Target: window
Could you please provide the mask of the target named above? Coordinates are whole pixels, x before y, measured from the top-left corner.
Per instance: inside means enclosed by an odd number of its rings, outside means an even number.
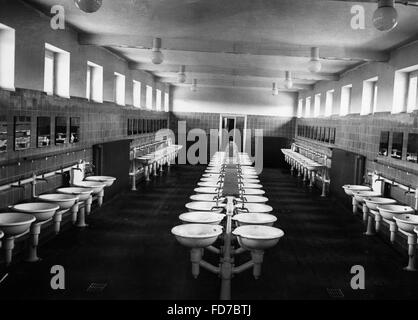
[[[351,105],[351,99],[352,85],[348,85],[341,88],[341,102],[340,115],[343,116],[344,116],[350,113]]]
[[[15,30],[4,25],[0,24],[0,80],[0,88],[10,90],[14,90],[15,62]]]
[[[411,112],[418,109],[417,103],[418,76],[418,71],[415,71],[408,74],[408,79],[407,100],[407,112]]]
[[[139,108],[141,107],[141,82],[139,82],[135,80],[133,80],[133,106]]]
[[[321,95],[322,94],[316,94],[314,98],[314,117],[318,117],[320,114]]]
[[[121,74],[115,72],[114,74],[115,76],[115,103],[119,105],[124,106],[125,104],[125,76]]]
[[[103,67],[102,67],[89,61],[87,63],[87,70],[86,93],[86,98],[91,101],[102,103],[103,101]]]
[[[326,92],[325,110],[325,116],[331,116],[333,111],[333,104],[334,94],[334,90],[330,90]]]
[[[403,133],[401,132],[393,132],[392,139],[392,148],[391,157],[397,159],[402,159],[403,141]]]
[[[301,118],[303,115],[303,99],[299,99],[298,101],[297,116],[299,118]]]
[[[378,79],[379,78],[375,77],[374,78],[367,80],[363,81],[363,85],[362,102],[360,115],[367,115],[376,112],[377,108],[377,97]]]
[[[406,160],[410,162],[417,163],[418,163],[418,134],[416,133],[409,133],[408,135],[407,154]]]
[[[70,53],[49,44],[45,44],[44,72],[44,91],[49,95],[57,95],[61,97],[69,98],[70,69]]]
[[[156,107],[157,111],[160,111],[162,107],[162,94],[161,90],[157,89],[156,92]]]
[[[169,111],[169,93],[165,93],[164,102],[164,111],[167,112]]]
[[[152,87],[147,85],[146,88],[146,108],[151,109],[152,109],[153,92],[153,88]]]
[[[377,153],[381,156],[388,156],[389,138],[389,131],[382,131],[380,135],[379,149],[379,153]]]
[[[308,117],[306,118],[310,117],[311,100],[311,97],[307,97],[306,99],[305,112],[305,117]]]

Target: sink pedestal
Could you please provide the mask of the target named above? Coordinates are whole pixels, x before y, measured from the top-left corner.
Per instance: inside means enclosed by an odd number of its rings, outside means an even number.
[[[395,221],[382,218],[383,220],[384,221],[389,224],[390,238],[390,242],[393,244],[395,241],[397,229],[398,229]]]
[[[87,227],[88,226],[85,222],[85,207],[81,206],[78,211],[77,220],[75,226],[81,228]]]
[[[100,192],[99,194],[98,192],[97,198],[97,202],[99,207],[101,207],[103,203],[104,194],[104,190],[103,188]]]
[[[15,241],[16,237],[14,236],[10,237],[5,237],[3,240],[3,245],[5,253],[5,262],[8,267],[10,265],[12,261],[12,257],[13,251],[15,245]]]
[[[93,197],[91,196],[86,200],[85,205],[85,212],[88,216],[91,212],[91,206],[93,201]]]
[[[379,212],[380,211],[374,210],[369,210],[370,212],[369,214],[373,215],[375,223],[375,231],[377,234],[380,230],[380,229],[382,218]]]
[[[157,171],[157,162],[154,162],[153,165],[153,175],[154,177],[158,176]]]
[[[358,212],[357,201],[353,195],[352,200],[352,210],[353,214],[357,214]]]
[[[40,259],[37,254],[37,250],[39,242],[39,236],[41,232],[41,229],[42,225],[50,221],[52,219],[50,219],[43,221],[39,222],[37,221],[32,224],[30,230],[30,239],[29,246],[28,255],[25,261],[28,262],[36,262],[40,261]]]
[[[150,176],[149,172],[150,170],[148,165],[145,165],[144,167],[145,177],[145,181],[148,181],[146,182],[150,181]]]
[[[372,236],[376,233],[374,229],[374,219],[375,215],[369,211],[367,207],[364,204],[363,209],[363,211],[365,206],[367,210],[366,218],[367,220],[367,228],[365,233],[363,233],[367,236]]]
[[[60,226],[62,221],[62,217],[64,213],[68,212],[69,209],[65,209],[63,210],[58,210],[55,214],[53,218],[54,226],[54,230],[55,234],[58,234],[60,231]]]
[[[261,274],[261,267],[263,262],[264,252],[263,250],[253,250],[251,251],[252,263],[254,264],[253,267],[253,275],[256,280],[257,280],[260,278]]]
[[[310,179],[310,183],[309,185],[310,189],[312,189],[314,185],[315,178],[316,174],[315,176],[315,171],[310,171],[309,174]]]
[[[407,236],[408,250],[408,255],[409,257],[408,264],[404,269],[404,270],[409,271],[417,271],[415,264],[416,258],[417,239],[417,235],[412,233],[407,232],[403,230],[399,229],[399,231],[403,234]]]

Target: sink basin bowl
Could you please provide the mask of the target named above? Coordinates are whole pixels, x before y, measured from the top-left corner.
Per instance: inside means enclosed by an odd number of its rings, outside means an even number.
[[[11,213],[0,213],[0,229],[6,237],[10,237],[19,235],[28,231],[31,225],[37,219],[33,216],[28,214],[13,212]]]
[[[52,194],[47,194],[39,195],[38,199],[41,201],[47,202],[59,205],[60,209],[68,209],[70,208],[78,201],[79,197],[74,195],[59,193],[56,193]]]
[[[269,201],[270,200],[266,197],[254,195],[245,195],[244,200],[244,202],[249,203],[265,203]],[[236,198],[235,200],[239,203],[241,203],[243,200],[240,198]]]
[[[263,186],[260,184],[249,183],[245,184],[244,182],[244,188],[249,189],[261,189]]]
[[[238,213],[242,212],[259,213],[269,213],[273,211],[273,208],[270,206],[265,204],[253,203],[244,203],[244,208],[242,207],[242,203],[236,206],[236,208]]]
[[[208,173],[204,173],[202,176],[202,177],[207,178],[219,178],[220,176],[220,174]]]
[[[195,201],[194,202],[190,202],[185,205],[186,207],[189,211],[208,211],[215,212],[219,213],[223,211],[223,210],[226,206],[226,204],[222,203],[218,203],[218,206],[216,202],[215,202]],[[217,209],[216,205],[217,206],[219,207]]]
[[[211,194],[197,194],[190,196],[190,198],[193,201],[207,201],[211,202],[216,201],[216,199],[217,195]],[[225,197],[220,197],[218,201],[220,203],[224,202],[225,201]]]
[[[249,183],[253,183],[256,184],[260,183],[260,180],[255,178],[243,178],[242,181],[244,184],[244,185]]]
[[[93,191],[93,189],[77,187],[68,187],[64,188],[58,188],[56,192],[70,195],[75,195],[79,197],[79,201],[84,201],[88,199]]]
[[[378,205],[377,208],[378,209],[381,216],[386,219],[392,220],[394,216],[402,214],[410,214],[414,213],[414,209],[408,206],[399,205],[393,204],[389,204],[391,205]]]
[[[344,185],[342,187],[347,195],[352,196],[354,191],[371,191],[371,188],[367,186],[359,185]]]
[[[365,198],[368,197],[381,197],[381,193],[380,192],[370,191],[355,191],[354,190],[353,195],[356,201],[363,203]]]
[[[211,224],[215,225],[220,224],[220,222],[224,219],[225,215],[225,214],[203,211],[197,211],[193,212],[189,212],[181,214],[179,217],[180,220],[185,223]]]
[[[416,226],[417,227],[418,225],[418,217],[417,215],[409,214],[402,214],[393,217],[399,229],[411,233],[413,233]]]
[[[210,182],[199,182],[196,184],[200,187],[218,187],[222,185],[216,181],[212,181]]]
[[[279,239],[284,236],[284,232],[280,229],[269,226],[257,225],[246,225],[235,228],[232,233],[238,237],[238,241],[241,246],[247,249],[252,250],[264,250],[274,246],[278,243]]]
[[[248,195],[261,195],[265,194],[265,191],[261,189],[253,189],[245,188],[244,186],[244,196],[246,197]]]
[[[219,190],[216,188],[212,187],[197,187],[199,188],[195,188],[194,190],[196,193],[211,194],[217,194]],[[221,192],[222,190],[222,189],[220,190]]]
[[[371,210],[378,210],[377,207],[379,205],[397,204],[397,201],[393,199],[389,198],[379,197],[366,197],[365,196],[364,201],[367,207]]]
[[[114,182],[116,179],[115,177],[107,176],[87,176],[89,177],[85,177],[85,181],[90,181],[101,182],[106,184],[106,187],[110,187]]]
[[[92,193],[95,194],[100,193],[106,185],[105,183],[93,181],[80,181],[73,184],[77,187],[88,188],[93,189]]]
[[[215,183],[219,181],[220,180],[219,176],[217,177],[213,176],[215,177],[202,177],[200,180],[200,182],[215,182]]]
[[[223,231],[222,226],[218,225],[202,224],[184,224],[172,228],[171,232],[175,236],[179,243],[187,247],[192,248],[203,248],[207,247],[211,245],[217,240],[218,236],[222,234]]]
[[[237,221],[238,225],[238,226],[249,225],[258,225],[273,226],[274,222],[278,221],[277,220],[277,219],[274,215],[261,213],[239,213],[241,214],[237,214],[232,217],[233,220]]]
[[[31,203],[24,203],[12,206],[12,209],[18,212],[29,214],[35,217],[37,221],[44,221],[49,219],[53,217],[56,212],[60,208],[59,205],[51,203],[41,202],[35,202]]]

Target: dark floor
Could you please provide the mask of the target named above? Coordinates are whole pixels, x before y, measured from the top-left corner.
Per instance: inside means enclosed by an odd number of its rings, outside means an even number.
[[[203,171],[204,167],[183,166],[172,169],[170,174],[158,178],[148,184],[142,183],[138,191],[123,194],[108,203],[89,219],[90,227],[85,230],[70,229],[40,248],[40,255],[45,259],[36,265],[18,262],[8,270],[2,269],[1,278],[6,271],[9,275],[0,285],[0,298],[16,299],[218,299],[221,280],[203,269],[197,281],[191,276],[188,250],[177,243],[169,230],[178,223],[178,218]],[[248,271],[235,277],[232,282],[232,299],[335,299],[329,289],[338,289],[334,292],[342,299],[397,299],[414,298],[418,296],[418,274],[401,271],[407,261],[406,253],[393,249],[384,238],[362,236],[363,226],[361,220],[315,193],[310,193],[299,185],[297,179],[277,169],[265,169],[260,178],[278,218],[277,226],[285,230],[285,236],[278,245],[266,252],[262,278],[256,281]],[[66,272],[66,291],[53,291],[50,287],[50,268],[54,265],[63,265]],[[353,265],[361,265],[365,268],[366,290],[352,290],[350,286],[351,275],[350,270]],[[94,291],[87,290],[91,283],[106,284],[104,290]],[[207,252],[204,258],[213,263],[217,263],[217,256]],[[239,263],[247,259],[248,253],[237,259]]]

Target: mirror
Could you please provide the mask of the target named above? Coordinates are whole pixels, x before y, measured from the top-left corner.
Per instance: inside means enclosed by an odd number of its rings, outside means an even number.
[[[407,161],[415,163],[418,163],[418,134],[416,133],[409,133],[408,136],[407,152],[406,159]]]
[[[30,148],[31,130],[31,117],[21,116],[16,116],[18,117],[14,117],[14,121],[15,141],[14,139],[15,147],[14,146],[15,151],[25,150]]]
[[[331,128],[330,131],[330,137],[329,141],[332,145],[333,144],[335,143],[336,129],[336,128]]]
[[[130,135],[132,135],[132,119],[128,119],[127,122],[127,133],[128,137]]]
[[[132,131],[134,135],[138,134],[138,121],[137,119],[133,119],[133,127]]]
[[[80,138],[80,118],[78,117],[72,117],[74,118],[70,118],[70,142],[71,144],[76,143],[78,143]]]
[[[330,128],[323,128],[325,129],[324,132],[325,130],[324,138],[324,142],[329,143],[330,139]]]
[[[55,120],[55,143],[56,145],[63,144],[67,143],[67,118],[65,117],[56,117]]]
[[[50,145],[51,135],[51,124],[50,126],[51,119],[48,117],[38,117],[37,120],[37,147],[40,148],[46,147]]]
[[[138,119],[138,133],[141,134],[143,133],[143,123],[142,119]]]
[[[388,156],[389,138],[389,131],[382,131],[380,135],[379,150],[378,155],[383,156]]]
[[[7,133],[7,118],[4,114],[4,116],[0,116],[0,153],[4,153],[7,152],[7,138],[8,140]]]
[[[391,157],[397,159],[402,159],[403,139],[403,133],[401,132],[393,132],[392,139],[392,146]]]

